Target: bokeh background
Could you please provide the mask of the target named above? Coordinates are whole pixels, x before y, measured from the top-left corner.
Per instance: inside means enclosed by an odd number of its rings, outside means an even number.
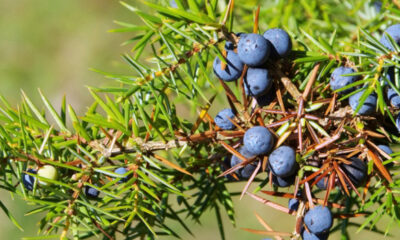
[[[91,101],[86,86],[105,86],[114,84],[88,68],[94,68],[117,73],[128,73],[130,70],[120,58],[121,53],[129,52],[131,46],[121,46],[122,42],[134,36],[121,33],[107,33],[111,29],[117,27],[112,20],[122,20],[134,23],[141,24],[135,16],[120,5],[118,1],[110,0],[67,0],[17,0],[0,0],[0,84],[0,93],[12,102],[20,102],[20,89],[24,90],[32,99],[36,103],[40,103],[38,88],[57,106],[61,101],[63,95],[67,95],[67,101],[75,107],[78,113],[82,113]],[[236,196],[235,201],[236,206],[237,226],[233,227],[225,215],[223,217],[225,225],[227,239],[233,240],[244,239],[263,239],[263,237],[240,230],[240,227],[262,229],[253,212],[257,212],[277,231],[291,231],[294,221],[294,217],[286,216],[247,197],[240,201]],[[4,202],[24,228],[24,232],[19,231],[6,217],[4,213],[0,210],[0,239],[12,240],[36,236],[38,216],[23,216],[35,206],[27,206],[24,201],[0,189],[0,200]],[[209,212],[203,217],[201,226],[190,220],[185,221],[193,229],[194,237],[189,235],[181,228],[177,228],[183,239],[219,239],[218,227],[215,218],[214,212]],[[356,234],[357,225],[348,228],[348,233],[356,239],[399,239],[395,237],[400,235],[400,229],[394,225],[391,237],[385,238],[381,235],[367,231]],[[243,187],[243,183],[234,183],[229,186],[231,190],[238,191]],[[140,7],[139,0],[130,0],[131,4]],[[330,239],[339,239],[339,233],[331,234]],[[379,225],[383,231],[385,227],[385,221]],[[281,204],[288,204],[285,200]]]

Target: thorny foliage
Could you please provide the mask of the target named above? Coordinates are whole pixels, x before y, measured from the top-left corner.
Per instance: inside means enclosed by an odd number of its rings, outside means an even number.
[[[109,240],[121,235],[128,239],[139,237],[155,238],[160,235],[179,236],[166,224],[166,220],[178,222],[191,234],[190,226],[185,225],[185,217],[199,222],[203,213],[210,209],[215,211],[222,239],[224,235],[221,217],[221,207],[225,210],[234,225],[235,223],[232,195],[226,187],[229,181],[222,177],[256,160],[243,158],[237,151],[246,128],[256,125],[267,126],[278,139],[276,147],[284,143],[295,148],[300,168],[294,188],[266,190],[271,176],[263,180],[252,176],[243,187],[242,197],[245,193],[270,207],[296,216],[297,223],[293,232],[275,232],[260,216],[255,215],[266,230],[244,229],[254,233],[284,237],[298,238],[305,209],[317,203],[331,206],[339,223],[332,231],[341,230],[343,238],[349,238],[346,229],[350,217],[365,217],[365,222],[360,227],[378,231],[373,227],[382,216],[388,216],[392,223],[400,224],[398,166],[388,170],[385,165],[398,159],[398,154],[387,155],[376,147],[377,143],[396,143],[400,142],[393,118],[397,110],[387,105],[383,89],[386,82],[399,92],[398,78],[394,85],[384,77],[389,66],[399,66],[399,51],[390,52],[377,41],[387,26],[400,21],[400,5],[398,1],[383,1],[382,10],[378,12],[371,1],[350,0],[346,1],[289,1],[279,0],[272,2],[248,0],[244,1],[190,0],[175,0],[179,8],[171,8],[168,1],[143,1],[145,11],[122,1],[123,6],[141,18],[144,24],[140,25],[116,21],[122,27],[111,32],[133,32],[135,36],[123,44],[132,44],[132,52],[122,57],[133,70],[132,75],[119,75],[96,70],[117,83],[118,87],[88,89],[95,101],[80,118],[64,99],[60,112],[56,110],[41,92],[44,108],[37,107],[23,92],[21,105],[15,107],[1,97],[0,116],[0,132],[1,188],[17,194],[36,208],[26,214],[46,213],[38,226],[43,235],[64,238],[83,239],[96,235]],[[260,32],[272,27],[283,27],[291,34],[295,51],[286,60],[267,64],[274,75],[276,96],[267,106],[259,107],[253,99],[245,97],[242,79],[236,83],[228,84],[217,80],[210,71],[212,61],[216,55],[223,59],[223,41],[227,39],[236,42],[237,38],[232,32]],[[356,68],[360,80],[353,84],[367,88],[360,104],[374,91],[378,96],[378,113],[368,117],[356,116],[347,105],[347,98],[359,90],[342,97],[331,91],[328,86],[330,72],[340,64]],[[36,180],[32,191],[27,191],[23,186],[21,178],[28,168],[38,168],[46,164],[52,164],[59,170],[59,180],[39,179],[53,183],[47,187],[39,186]],[[237,110],[236,131],[222,131],[216,127],[208,111],[219,101],[225,101]],[[368,181],[363,188],[356,189],[341,168],[355,154],[368,163]],[[294,198],[302,188],[301,204],[297,213],[257,195],[260,191],[266,195]],[[233,154],[244,161],[223,173],[221,166],[223,159]],[[328,188],[318,199],[313,185],[326,176]],[[82,193],[86,185],[102,192],[98,199],[88,198]],[[195,120],[179,112],[180,107],[199,114]],[[262,180],[253,193],[247,191],[254,180]],[[120,166],[128,168],[129,172],[124,175],[113,173]],[[265,170],[268,161],[265,156],[257,168]],[[10,212],[1,204],[9,218],[20,228]],[[127,182],[119,182],[125,176],[131,176]],[[50,124],[48,118],[52,118],[55,125]],[[384,233],[389,233],[391,223]]]

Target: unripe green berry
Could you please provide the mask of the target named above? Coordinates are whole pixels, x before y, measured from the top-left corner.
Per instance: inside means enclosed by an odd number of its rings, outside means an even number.
[[[56,168],[54,166],[50,165],[45,165],[39,169],[37,173],[38,176],[41,177],[46,178],[52,180],[57,180],[58,178],[58,172]],[[47,186],[51,185],[51,183],[39,180],[39,184],[42,186]]]

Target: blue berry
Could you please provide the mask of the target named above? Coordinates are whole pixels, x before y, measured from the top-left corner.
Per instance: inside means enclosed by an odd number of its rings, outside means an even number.
[[[275,59],[287,57],[290,53],[292,48],[292,44],[291,39],[287,32],[285,30],[278,28],[274,28],[267,30],[263,35],[270,43],[272,47],[271,50],[271,57]]]
[[[397,130],[400,132],[400,112],[397,116],[395,121]]]
[[[227,40],[224,47],[226,51],[227,49],[227,51],[230,50],[234,50],[234,44],[232,42],[228,41]]]
[[[272,183],[277,186],[280,187],[288,187],[292,185],[295,181],[296,176],[294,173],[294,175],[282,178],[283,177],[278,177],[274,175],[272,175]]]
[[[297,210],[299,206],[299,200],[294,198],[290,199],[289,199],[288,203],[288,207],[290,210],[297,211]]]
[[[326,232],[331,228],[333,221],[331,211],[326,207],[319,205],[310,210],[305,214],[304,218],[304,222],[311,233],[317,234],[321,234]]]
[[[243,64],[236,53],[233,51],[227,51],[226,60],[227,64],[224,70],[222,70],[221,65],[221,61],[217,56],[214,60],[213,65],[214,74],[215,73],[217,77],[223,80],[228,82],[233,81],[237,79],[241,76],[243,69]]]
[[[329,233],[316,234],[308,232],[309,231],[304,230],[302,233],[302,239],[305,240],[327,240],[329,235]]]
[[[363,115],[367,115],[371,114],[375,112],[376,108],[377,97],[375,93],[371,93],[366,99],[361,107],[358,112],[358,114]],[[356,110],[359,103],[359,101],[363,94],[365,90],[363,90],[349,97],[349,103],[351,107],[354,111]]]
[[[342,66],[337,68],[332,72],[330,79],[330,86],[333,91],[340,89],[356,81],[358,77],[356,76],[342,76],[342,75],[354,73],[355,71],[354,69]],[[354,89],[355,88],[351,88],[339,92],[339,93],[344,94],[351,93]]]
[[[256,167],[256,163],[252,163],[248,164],[235,172],[241,177],[246,179],[250,177],[254,171]],[[246,148],[242,147],[239,149],[239,153],[247,159],[254,157],[254,155],[249,152]],[[238,164],[242,162],[243,161],[236,156],[237,155],[232,155],[230,164],[232,168],[233,167]]]
[[[225,44],[225,50],[234,50],[235,48],[234,44],[230,41],[228,39]],[[236,37],[239,37],[245,33],[240,32],[238,33],[236,33]]]
[[[96,198],[98,197],[100,192],[96,189],[89,186],[85,186],[85,187],[84,191],[86,196],[90,198]]]
[[[256,97],[257,104],[261,107],[268,106],[274,100],[276,96],[276,92],[274,86],[273,84],[271,88],[266,94]]]
[[[171,0],[169,1],[170,7],[174,8],[178,8],[177,3],[176,4],[175,0]]]
[[[113,172],[121,175],[125,175],[128,171],[127,169],[123,167],[120,167],[118,168]],[[118,181],[118,183],[122,183],[128,181],[129,177],[130,176],[125,176],[127,177],[120,178],[122,179]]]
[[[385,145],[378,145],[379,148],[387,154],[389,155],[393,153],[393,151],[389,146]]]
[[[385,31],[388,35],[390,35],[397,44],[400,45],[400,24],[396,24],[387,28]],[[396,50],[392,47],[392,46],[389,39],[384,35],[381,37],[380,41],[385,47],[392,51]]]
[[[400,97],[397,93],[393,88],[388,88],[387,91],[387,97],[390,102],[391,105],[396,108],[400,108]]]
[[[378,145],[379,148],[387,154],[389,155],[393,153],[393,151],[389,146],[385,145]],[[385,165],[388,167],[392,167],[394,164],[394,162],[391,162]],[[387,158],[383,158],[385,162],[386,159]]]
[[[229,169],[231,168],[231,161],[229,157],[225,157],[223,163],[221,165],[221,170],[224,172]],[[226,175],[225,178],[227,178],[228,181],[231,181],[235,180],[233,176],[230,174]]]
[[[393,67],[388,67],[386,72],[383,73],[389,82],[390,81],[391,83],[395,83],[395,77],[396,77],[399,79],[400,79],[400,70],[397,68],[396,67],[397,72],[397,76],[396,76],[395,75],[395,67],[391,66]],[[387,83],[385,80],[384,85],[387,85]],[[381,76],[380,80],[383,81],[383,79]]]
[[[249,129],[245,132],[243,140],[244,146],[249,153],[253,155],[261,155],[269,153],[272,148],[274,144],[274,140],[273,136],[267,128],[260,126],[256,126]]]
[[[256,163],[247,164],[242,170],[241,173],[241,177],[245,179],[246,179],[250,178],[253,173],[256,169],[258,162],[254,162]]]
[[[323,177],[323,178],[319,180],[316,184],[316,186],[320,189],[324,190],[327,189],[328,183],[328,179],[327,177]]]
[[[33,176],[29,175],[25,173],[24,172],[22,176],[23,184],[27,190],[33,190],[34,183],[36,178]],[[28,169],[27,172],[34,174],[38,173],[37,172],[36,170],[32,169]]]
[[[351,160],[351,164],[342,164],[341,163],[342,169],[351,181],[355,187],[359,187],[363,184],[366,179],[367,175],[367,167],[365,163],[357,157],[353,157],[349,160]]]
[[[394,89],[389,86],[386,93],[387,93],[387,97],[393,107],[400,108],[400,97]],[[392,82],[390,83],[395,83],[395,68],[393,67],[389,67],[387,70],[386,75],[385,75],[388,81]],[[400,80],[400,70],[397,75],[397,76]],[[388,82],[384,81],[384,85],[387,85],[387,83]],[[383,80],[382,77],[381,80]]]
[[[240,147],[238,152],[247,159],[254,157],[254,155],[249,152],[246,148],[242,147]],[[233,166],[238,164],[239,163],[243,161],[236,156],[237,155],[232,155],[231,162],[231,167],[233,167]]]
[[[376,12],[380,12],[382,8],[382,2],[379,0],[375,1],[373,3],[374,9],[375,7]]]
[[[245,89],[247,95],[256,96],[260,96],[266,94],[270,89],[273,83],[273,79],[271,78],[267,69],[261,68],[249,68],[247,71],[244,81],[244,85]]]
[[[258,34],[246,34],[242,35],[239,41],[237,49],[238,51],[238,55],[241,61],[245,64],[252,67],[261,65],[266,62],[270,54],[271,50],[271,46],[269,42],[262,36]]]
[[[232,109],[228,108],[225,108],[218,113],[214,119],[215,122],[217,126],[224,130],[231,130],[235,128],[235,125],[230,121],[233,120],[234,120],[235,114],[234,114]]]
[[[280,146],[280,147],[274,150],[270,155],[268,161],[271,170],[272,170],[273,174],[279,177],[287,177],[291,175],[295,172],[297,167],[295,151],[291,147],[287,146]]]

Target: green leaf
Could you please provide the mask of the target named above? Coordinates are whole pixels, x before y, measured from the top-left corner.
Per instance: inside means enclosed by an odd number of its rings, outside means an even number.
[[[36,116],[39,120],[41,122],[49,127],[49,123],[47,121],[36,107],[25,93],[22,89],[21,91],[24,99]]]
[[[164,7],[158,4],[154,4],[143,0],[144,4],[145,4],[159,12],[165,14],[176,17],[182,18],[184,19],[202,24],[206,24],[214,26],[218,26],[213,21],[213,20],[206,15],[200,12],[196,14],[193,14],[189,12],[183,10]],[[192,8],[196,8],[194,4],[192,4]]]
[[[323,43],[320,42],[315,39],[310,35],[302,29],[299,30],[315,45],[323,51],[327,53],[334,53],[334,52],[330,46],[324,41],[322,41]],[[328,46],[328,48],[325,47]]]
[[[157,236],[153,229],[152,228],[142,215],[138,212],[136,214],[141,220],[145,225],[149,231],[153,234],[153,236],[157,238]]]
[[[96,115],[86,115],[86,117],[81,117],[82,120],[87,122],[92,123],[98,126],[106,128],[115,129],[120,131],[129,136],[131,134],[129,130],[119,123],[112,120],[113,119],[108,120],[103,118],[103,117]]]
[[[225,240],[225,236],[224,232],[223,223],[220,212],[219,208],[216,204],[214,207],[214,208],[217,221],[219,231],[221,239],[224,240]]]
[[[141,167],[140,168],[141,170],[149,175],[166,186],[171,189],[175,191],[180,192],[179,189],[178,189],[169,183],[161,177],[155,173],[145,168]]]
[[[60,235],[47,235],[43,236],[29,237],[23,237],[22,240],[40,240],[55,239],[60,239]]]
[[[310,56],[312,57],[308,57],[298,58],[293,61],[296,63],[301,63],[316,62],[320,62],[329,60],[329,56]]]
[[[365,102],[365,101],[368,97],[374,90],[373,88],[367,88],[363,93],[359,100],[359,102],[355,110],[354,111],[354,116],[359,111]]]
[[[160,18],[154,16],[143,12],[138,10],[138,9],[122,1],[120,1],[121,4],[129,10],[135,13],[142,18],[153,23],[157,24],[161,24],[162,22]]]
[[[50,113],[53,117],[58,126],[60,127],[61,131],[63,131],[69,134],[70,134],[70,132],[67,128],[64,123],[65,121],[62,120],[61,116],[59,116],[57,112],[56,112],[54,108],[49,101],[42,93],[40,89],[39,88],[39,93],[45,105]]]
[[[13,216],[8,210],[6,206],[4,205],[2,201],[0,201],[0,208],[2,209],[5,214],[11,221],[19,230],[24,231],[20,224],[17,221]]]
[[[125,220],[115,215],[103,210],[104,209],[99,208],[94,206],[89,203],[87,203],[81,200],[78,199],[75,201],[97,212],[101,213],[110,217],[117,220],[121,221],[125,221]]]

